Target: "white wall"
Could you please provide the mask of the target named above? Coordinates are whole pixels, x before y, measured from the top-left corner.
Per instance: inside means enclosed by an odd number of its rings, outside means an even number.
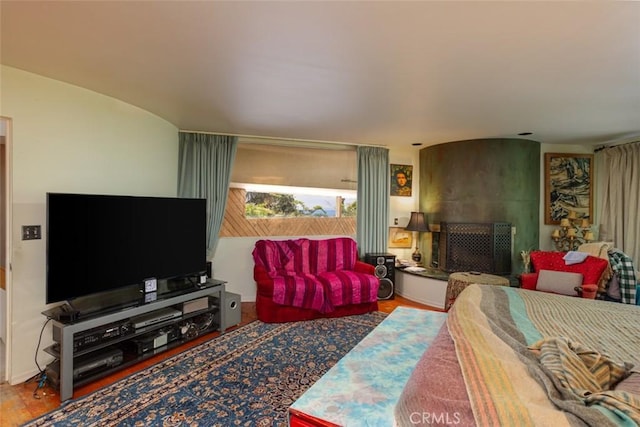
[[[422,147],[413,147],[407,142],[407,148],[392,148],[389,153],[390,163],[392,164],[413,165],[413,171],[412,194],[410,197],[400,196],[391,196],[389,204],[390,208],[389,217],[389,226],[404,227],[408,224],[411,212],[419,210],[420,176],[419,154]],[[411,255],[415,249],[415,241],[412,248],[394,248],[388,249],[388,252],[395,254],[397,258],[411,260]],[[419,248],[424,256],[426,252],[424,247]],[[398,225],[394,225],[394,219],[398,218]],[[426,218],[428,222],[430,218]]]
[[[70,192],[162,196],[176,196],[177,183],[178,129],[168,122],[129,104],[74,86],[2,65],[0,116],[13,118],[12,156],[13,208],[12,251],[12,282],[8,292],[10,319],[9,365],[8,379],[12,384],[23,381],[37,372],[34,360],[39,333],[46,319],[40,314],[45,308],[45,240],[21,241],[21,226],[29,224],[40,224],[46,237],[46,192]],[[41,348],[51,344],[50,326],[46,328]],[[51,358],[41,350],[37,357],[42,368]],[[118,268],[106,264],[103,268]]]

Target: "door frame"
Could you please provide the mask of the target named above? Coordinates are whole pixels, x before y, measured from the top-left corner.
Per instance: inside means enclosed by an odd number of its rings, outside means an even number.
[[[12,119],[4,116],[0,116],[0,121],[4,124],[5,136],[5,181],[4,185],[5,201],[4,209],[5,219],[5,289],[5,317],[4,321],[5,325],[4,338],[5,336],[4,373],[4,378],[0,378],[0,382],[11,378],[12,354],[12,330],[11,326],[12,312],[12,263],[12,237],[13,233],[12,228],[12,167]]]

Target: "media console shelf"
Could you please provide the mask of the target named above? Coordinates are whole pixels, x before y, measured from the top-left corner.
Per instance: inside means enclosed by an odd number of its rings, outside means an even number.
[[[109,311],[99,312],[71,321],[61,321],[56,314],[57,308],[43,312],[52,322],[54,344],[44,350],[56,359],[47,366],[47,376],[58,385],[61,403],[72,398],[74,388],[85,384],[170,349],[204,334],[217,330],[223,333],[225,329],[225,281],[210,279],[202,288],[192,287],[155,296],[148,296],[134,306]]]

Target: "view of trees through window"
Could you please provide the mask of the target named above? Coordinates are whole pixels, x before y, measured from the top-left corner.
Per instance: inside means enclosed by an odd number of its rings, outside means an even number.
[[[245,216],[253,218],[278,217],[337,217],[356,216],[357,204],[355,196],[326,195],[288,193],[258,192],[249,191],[246,193]]]

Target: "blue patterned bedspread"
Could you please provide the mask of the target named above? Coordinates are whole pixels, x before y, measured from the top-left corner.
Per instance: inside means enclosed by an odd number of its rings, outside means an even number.
[[[343,426],[393,426],[394,408],[408,379],[419,359],[438,333],[448,314],[406,307],[398,307],[368,335],[310,388],[292,405],[291,409]]]

